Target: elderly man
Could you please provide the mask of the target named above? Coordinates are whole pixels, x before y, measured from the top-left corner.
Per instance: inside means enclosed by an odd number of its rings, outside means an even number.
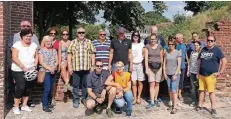
[[[103,69],[108,70],[109,58],[109,54],[111,42],[111,40],[107,39],[106,38],[106,33],[105,31],[101,29],[100,31],[99,29],[99,32],[98,37],[100,37],[92,42],[94,47],[95,47],[96,52],[95,56],[96,60],[101,60],[103,63]]]
[[[155,25],[151,27],[151,34],[156,34],[158,39],[158,43],[164,48],[166,45],[163,37],[159,35],[158,34],[158,30],[157,25],[156,27]],[[150,43],[150,39],[148,36],[144,41],[145,46],[146,45]]]
[[[22,31],[22,29],[32,29],[31,23],[28,21],[22,21],[20,25]],[[39,41],[37,36],[34,34],[33,34],[32,38],[32,42],[34,42],[39,48],[40,46]],[[16,41],[20,41],[21,40],[20,33],[19,31],[18,33],[14,34],[13,41],[14,44]]]
[[[85,106],[86,104],[87,89],[85,84],[87,75],[88,75],[90,70],[93,71],[95,62],[95,49],[90,39],[85,38],[85,29],[81,27],[77,29],[77,38],[72,41],[71,42],[69,46],[67,51],[68,55],[67,56],[68,66],[68,70],[73,79],[72,81],[73,85],[73,106],[74,108],[78,108],[79,104],[79,87],[81,81],[82,83],[82,96],[81,101]]]
[[[202,106],[203,101],[205,92],[207,90],[209,94],[211,105],[211,112],[212,116],[216,116],[215,103],[215,96],[216,78],[217,78],[221,75],[222,75],[225,69],[227,62],[227,61],[222,51],[219,47],[215,46],[215,42],[216,40],[214,36],[208,36],[207,41],[207,46],[202,49],[198,57],[198,72],[199,76],[196,77],[199,77],[199,92],[200,90],[199,97],[199,103],[197,109],[197,111],[199,111],[203,109]],[[221,62],[221,66],[220,64]]]
[[[111,43],[109,58],[109,66],[108,64],[109,70],[115,71],[116,69],[115,63],[119,61],[122,61],[125,66],[125,71],[128,71],[130,66],[130,73],[132,70],[132,66],[133,68],[132,63],[133,65],[132,60],[133,62],[132,57],[132,44],[131,40],[126,39],[125,36],[125,32],[126,32],[125,28],[121,27],[117,30],[118,34],[118,39],[113,39]]]
[[[107,70],[103,70],[103,61],[99,60],[96,60],[95,69],[95,70],[88,75],[87,80],[87,88],[88,96],[86,104],[87,106],[88,112],[92,112],[93,108],[96,107],[95,109],[100,115],[102,112],[102,104],[106,101],[106,97],[108,100],[108,105],[106,111],[107,114],[109,118],[112,117],[113,117],[113,113],[111,109],[111,106],[115,97],[116,93],[116,88],[114,87],[106,87],[105,83],[107,79],[110,74],[111,73]],[[108,96],[108,99],[107,97],[105,96]],[[108,95],[105,94],[107,93]]]

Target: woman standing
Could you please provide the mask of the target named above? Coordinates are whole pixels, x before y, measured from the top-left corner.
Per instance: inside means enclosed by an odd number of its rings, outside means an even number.
[[[151,103],[148,104],[146,108],[148,109],[151,108],[156,105],[157,106],[159,107],[160,106],[158,100],[157,102],[157,98],[159,91],[159,82],[161,81],[162,73],[163,55],[163,50],[162,46],[158,44],[158,40],[156,35],[154,34],[153,33],[150,37],[150,44],[146,45],[145,52],[145,62],[146,74],[147,74],[150,87],[150,95]]]
[[[176,43],[173,39],[169,39],[168,42],[168,49],[165,53],[163,69],[164,76],[167,81],[169,94],[172,101],[172,107],[168,109],[171,109],[171,114],[175,114],[177,110],[176,111],[177,98],[177,94],[179,82],[180,69],[181,63],[181,55],[180,51],[176,50]]]
[[[58,52],[59,46],[59,40],[56,39],[57,31],[58,30],[54,27],[52,27],[48,29],[47,33],[51,38],[52,40],[52,44],[53,48],[57,50]],[[44,40],[42,40],[41,44],[41,48],[44,48],[45,47]]]
[[[61,33],[62,33],[62,39],[59,44],[58,56],[59,62],[59,70],[61,70],[61,76],[64,81],[64,92],[67,92],[68,88],[71,92],[72,91],[71,88],[71,87],[69,83],[69,74],[67,70],[67,51],[68,47],[70,44],[70,40],[68,40],[68,30],[64,29]]]
[[[195,41],[194,43],[195,51],[192,51],[190,55],[188,70],[187,75],[190,76],[190,80],[192,89],[191,91],[192,97],[193,102],[189,105],[192,106],[196,106],[198,102],[199,97],[197,89],[198,89],[199,83],[198,85],[197,72],[197,65],[198,67],[197,62],[198,56],[201,49],[201,43],[199,41]]]
[[[45,75],[44,84],[44,89],[42,99],[43,107],[43,111],[47,112],[51,112],[51,109],[54,108],[50,103],[52,102],[52,93],[53,85],[55,81],[56,77],[55,76],[55,71],[57,68],[58,64],[58,60],[57,51],[53,48],[52,47],[52,38],[51,40],[50,36],[44,36],[43,40],[44,42],[45,47],[40,49],[39,51],[39,55],[40,71],[46,71]]]
[[[32,110],[27,106],[28,98],[30,91],[32,88],[32,81],[28,81],[25,79],[25,75],[24,73],[31,70],[35,70],[37,66],[38,62],[38,58],[37,51],[38,46],[35,43],[31,42],[31,40],[32,34],[33,34],[31,29],[23,29],[20,33],[21,41],[18,41],[13,44],[12,49],[12,64],[11,68],[12,72],[12,76],[16,84],[15,92],[14,97],[14,106],[13,110],[14,114],[20,114],[19,105],[21,98],[23,103],[21,109],[21,110],[31,112]]]
[[[142,62],[144,58],[144,45],[143,43],[139,43],[141,42],[140,37],[140,35],[138,31],[134,31],[136,32],[133,32],[131,37],[132,41],[132,49],[133,63],[132,80],[133,98],[134,96],[133,104],[140,104],[141,102],[141,95],[143,87],[143,82],[145,78],[144,79],[143,67]],[[137,94],[137,80],[138,82],[138,97]]]

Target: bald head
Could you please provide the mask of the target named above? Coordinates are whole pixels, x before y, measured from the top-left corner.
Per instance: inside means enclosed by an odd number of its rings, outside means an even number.
[[[181,33],[177,33],[176,35],[176,39],[178,43],[183,43],[183,34]]]
[[[28,21],[22,21],[20,24],[21,30],[24,29],[31,29],[31,23]]]
[[[158,30],[157,26],[152,26],[151,28],[151,32],[152,34],[156,34],[157,36]]]

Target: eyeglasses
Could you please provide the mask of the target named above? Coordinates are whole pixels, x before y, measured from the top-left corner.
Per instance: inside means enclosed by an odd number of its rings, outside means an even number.
[[[32,27],[29,25],[22,25],[22,27]]]
[[[78,34],[85,34],[85,32],[78,32]]]
[[[100,34],[100,36],[106,36],[106,34]]]
[[[96,67],[100,68],[104,66],[102,65],[96,65]]]
[[[207,40],[207,42],[215,42],[215,40]]]
[[[64,36],[68,36],[68,34],[61,34]]]
[[[49,33],[51,35],[56,35],[56,33],[51,33],[53,32]]]
[[[170,46],[174,46],[176,44],[167,44]]]

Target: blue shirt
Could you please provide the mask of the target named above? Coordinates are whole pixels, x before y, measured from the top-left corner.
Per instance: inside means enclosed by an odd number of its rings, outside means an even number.
[[[160,45],[164,48],[166,45],[163,37],[158,35],[157,38],[158,36],[158,42],[160,42]],[[144,44],[145,46],[150,43],[150,41],[149,37],[144,40]]]
[[[219,48],[215,46],[211,49],[206,48],[208,47],[204,47],[201,51],[198,58],[201,60],[200,66],[200,70],[199,74],[203,76],[208,76],[216,72],[218,72],[220,63],[220,61],[223,57],[224,59],[224,55],[220,48]]]
[[[185,63],[185,59],[187,51],[186,49],[186,45],[182,43],[183,44],[178,44],[176,48],[179,52],[180,50],[182,54],[181,59],[182,57],[181,62],[181,69],[182,69],[186,68]]]
[[[191,52],[194,51],[195,51],[194,42],[193,40],[192,42],[188,43],[186,47],[188,56],[190,57]],[[198,41],[202,44],[200,45],[201,49],[205,47],[206,45],[206,43],[202,41]]]

